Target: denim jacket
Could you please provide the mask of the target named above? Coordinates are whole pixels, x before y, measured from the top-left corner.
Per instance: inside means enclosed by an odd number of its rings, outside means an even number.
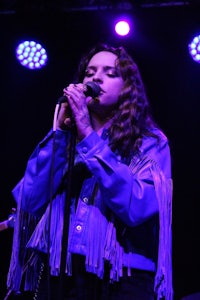
[[[168,295],[167,299],[171,299],[171,226],[171,199],[172,193],[170,152],[167,137],[159,130],[155,128],[155,133],[160,137],[159,143],[154,137],[144,137],[139,153],[133,157],[128,165],[109,148],[106,132],[100,137],[94,132],[77,144],[73,171],[70,204],[68,247],[66,255],[66,266],[65,270],[68,275],[72,275],[71,262],[71,254],[75,253],[85,256],[85,262],[86,270],[96,274],[99,278],[103,278],[104,272],[104,262],[108,261],[111,267],[110,276],[111,281],[118,281],[122,273],[123,267],[127,267],[129,275],[132,268],[156,272],[155,289],[159,296]],[[22,277],[25,273],[25,290],[34,290],[37,279],[39,267],[39,253],[49,253],[50,271],[52,275],[59,275],[61,254],[64,217],[64,208],[67,195],[67,178],[68,162],[67,149],[71,133],[63,131],[51,132],[40,142],[32,154],[28,162],[24,177],[12,191],[18,207],[17,217],[13,240],[13,247],[7,283],[8,287],[16,291],[20,288]]]

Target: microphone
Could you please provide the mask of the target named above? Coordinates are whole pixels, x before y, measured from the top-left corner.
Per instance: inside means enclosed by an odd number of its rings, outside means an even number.
[[[93,98],[97,97],[100,93],[101,89],[99,85],[97,83],[93,82],[90,82],[90,81],[85,84],[86,90],[84,92],[85,96],[91,96]],[[65,96],[63,96],[58,99],[58,104],[60,104],[66,102],[67,102],[67,97]]]

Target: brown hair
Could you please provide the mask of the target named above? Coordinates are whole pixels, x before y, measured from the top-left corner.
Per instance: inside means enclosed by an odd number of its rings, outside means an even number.
[[[78,82],[82,81],[85,75],[85,71],[90,60],[95,54],[101,51],[108,51],[114,53],[117,57],[116,66],[119,70],[124,82],[124,85],[119,96],[117,109],[113,113],[112,122],[108,131],[109,135],[109,144],[112,150],[127,158],[132,154],[138,151],[141,145],[143,136],[150,136],[158,138],[152,131],[152,128],[156,126],[156,125],[151,116],[150,112],[150,108],[143,82],[137,65],[132,58],[123,47],[114,48],[105,44],[99,44],[93,48],[88,54],[83,57],[80,63],[78,73]]]

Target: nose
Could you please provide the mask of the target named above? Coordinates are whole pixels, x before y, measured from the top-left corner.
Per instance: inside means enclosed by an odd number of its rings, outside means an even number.
[[[103,79],[102,72],[98,71],[94,74],[93,79],[93,81],[98,83],[102,83],[103,81]]]

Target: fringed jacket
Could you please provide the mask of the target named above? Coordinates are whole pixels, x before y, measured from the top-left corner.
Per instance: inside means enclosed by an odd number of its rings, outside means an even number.
[[[106,130],[100,138],[95,131],[77,144],[73,170],[71,176],[71,186],[69,224],[69,230],[66,257],[66,266],[65,271],[70,277],[72,273],[71,264],[71,255],[75,253],[85,256],[85,262],[86,270],[95,274],[102,279],[104,274],[104,262],[108,261],[110,265],[110,281],[118,281],[122,273],[125,266],[129,275],[132,268],[155,272],[155,290],[159,299],[164,295],[166,300],[173,300],[171,249],[171,230],[172,188],[170,151],[167,138],[160,130],[156,129],[153,132],[159,136],[159,141],[153,137],[144,137],[139,153],[126,163],[109,149]],[[17,216],[14,230],[12,256],[7,281],[8,289],[18,291],[24,278],[24,290],[35,290],[39,274],[41,253],[48,253],[50,270],[52,275],[59,275],[60,267],[64,217],[64,208],[67,194],[68,150],[70,132],[58,131],[50,131],[46,137],[40,142],[32,154],[28,162],[24,177],[12,191],[17,204]]]

